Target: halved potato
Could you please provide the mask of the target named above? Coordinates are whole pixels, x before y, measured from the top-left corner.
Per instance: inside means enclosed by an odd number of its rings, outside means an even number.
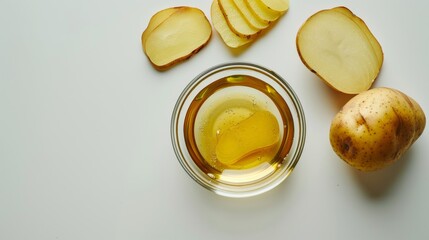
[[[233,1],[244,17],[248,22],[249,24],[255,28],[260,29],[264,29],[268,27],[269,25],[269,23],[263,21],[258,18],[252,11],[246,3],[246,0],[233,0]]]
[[[207,44],[211,37],[212,31],[211,25],[203,12],[199,9],[191,7],[181,7],[167,18],[149,33],[143,47],[147,56],[156,69],[160,70],[164,70],[182,61],[187,59],[196,53]]]
[[[231,30],[238,35],[244,38],[248,38],[249,39],[255,37],[260,31],[260,29],[256,28],[249,24],[245,18],[235,4],[233,0],[218,0],[219,5],[222,12]]]
[[[151,18],[146,29],[145,30],[142,34],[141,38],[142,40],[142,44],[144,45],[148,36],[153,30],[154,29],[165,20],[172,14],[182,7],[174,7],[170,8],[164,9],[158,12],[154,15]]]
[[[320,11],[310,17],[301,27],[298,32],[296,40],[297,48],[300,57],[303,63],[329,85],[340,92],[351,94],[356,94],[369,89],[379,73],[382,65],[383,54],[381,47],[364,22],[352,13],[348,13],[345,8],[343,9],[334,8]]]
[[[268,23],[275,21],[280,17],[282,13],[278,11],[271,9],[261,2],[261,0],[246,0],[246,2],[249,7],[254,14],[262,21]]]
[[[252,39],[243,38],[234,33],[229,27],[226,20],[221,11],[220,7],[218,3],[218,0],[213,0],[211,7],[211,16],[212,22],[214,27],[221,37],[225,44],[229,47],[233,48],[237,48],[247,44],[252,41],[250,40]]]

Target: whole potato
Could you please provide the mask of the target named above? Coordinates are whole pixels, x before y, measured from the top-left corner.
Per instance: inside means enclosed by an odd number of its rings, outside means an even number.
[[[337,114],[332,121],[330,131],[330,142],[335,153],[342,159],[355,168],[364,171],[372,171],[380,169],[398,160],[405,151],[417,140],[424,130],[426,121],[424,112],[417,102],[405,94],[397,90],[389,88],[375,88],[359,94],[349,100]]]

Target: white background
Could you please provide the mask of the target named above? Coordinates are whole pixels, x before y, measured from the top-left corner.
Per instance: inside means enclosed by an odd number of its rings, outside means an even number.
[[[152,14],[164,8],[181,5],[197,6],[209,16],[211,0],[126,0],[122,1],[80,0],[0,0],[0,239],[248,239],[429,239],[429,133],[428,129],[398,163],[382,171],[366,174],[353,170],[336,156],[329,143],[328,135],[331,118],[350,97],[332,90],[305,68],[298,56],[295,45],[296,33],[306,18],[319,10],[344,5],[365,20],[383,47],[385,59],[381,73],[373,86],[387,86],[396,88],[415,98],[429,115],[428,84],[429,29],[426,24],[429,1],[369,1],[291,0],[290,9],[269,32],[243,51],[229,51],[215,31],[209,45],[189,60],[165,72],[153,70],[142,50],[140,37]],[[244,199],[232,199],[218,196],[201,187],[190,179],[176,159],[170,142],[170,119],[174,105],[182,89],[200,72],[214,65],[233,61],[244,61],[262,65],[275,71],[288,81],[300,98],[306,114],[308,131],[305,149],[295,171],[277,188],[260,196]]]

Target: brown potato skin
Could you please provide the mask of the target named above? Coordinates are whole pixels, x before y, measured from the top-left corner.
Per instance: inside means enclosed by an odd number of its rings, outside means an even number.
[[[176,59],[173,61],[165,65],[157,65],[151,61],[150,62],[153,67],[157,70],[162,72],[163,71],[169,70],[171,68],[187,60],[196,54],[206,46],[209,42],[211,38],[212,34],[210,36],[205,43],[201,45],[197,48],[192,51],[189,55]]]
[[[374,88],[357,95],[344,105],[342,109],[337,113],[332,121],[330,131],[330,143],[335,153],[342,159],[350,165],[355,168],[362,171],[373,171],[381,169],[398,160],[421,135],[425,127],[426,120],[425,115],[421,107],[415,100],[398,90],[390,88]]]

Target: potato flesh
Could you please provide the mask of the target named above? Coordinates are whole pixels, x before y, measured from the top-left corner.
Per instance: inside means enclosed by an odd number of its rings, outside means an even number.
[[[275,11],[265,5],[259,0],[213,0],[211,8],[211,16],[213,25],[227,46],[231,48],[237,48],[252,42],[256,39],[259,34],[270,26],[270,23],[276,20],[281,16],[283,12]],[[289,3],[288,0],[278,0],[285,2]]]
[[[259,19],[260,20],[265,22],[268,23],[275,21],[281,16],[281,12],[275,11],[269,8],[265,5],[259,0],[246,0],[247,5],[248,5],[251,10]]]
[[[265,5],[270,9],[271,9],[275,11],[281,12],[285,12],[289,7],[289,0],[261,0],[261,2]]]
[[[421,135],[425,127],[426,118],[422,109],[416,101],[403,93],[397,90],[389,88],[375,88],[357,95],[344,105],[342,109],[334,118],[331,124],[330,135],[330,141],[333,149],[339,157],[355,168],[364,171],[373,171],[383,168],[399,159]]]
[[[264,29],[268,27],[269,25],[268,23],[260,20],[252,11],[246,3],[246,0],[233,0],[235,4],[248,23],[255,28],[260,29]]]
[[[350,16],[334,9],[320,11],[315,14],[306,21],[297,34],[297,48],[300,56],[305,65],[331,86],[339,91],[350,94],[354,94],[362,92],[369,89],[379,73],[382,63],[379,58],[382,56],[381,46],[378,50],[374,48],[374,41],[369,40],[368,35],[373,35],[368,31],[364,31],[367,25],[360,27],[359,21],[354,21]]]
[[[278,123],[276,117],[268,111],[256,111],[253,115],[228,129],[220,135],[216,148],[216,155],[218,160],[222,163],[228,165],[233,164],[249,155],[257,153],[274,146],[278,143],[280,136]]]
[[[227,46],[233,48],[237,48],[242,46],[250,42],[251,42],[251,40],[246,38],[243,38],[234,33],[229,27],[225,18],[222,13],[218,3],[218,0],[214,0],[212,3],[211,10],[211,15],[212,23],[224,42]]]
[[[337,11],[347,16],[348,17],[357,24],[364,33],[370,42],[370,43],[373,48],[375,54],[376,54],[379,65],[382,65],[384,58],[381,45],[380,44],[371,32],[368,27],[363,20],[351,12],[348,8],[344,7],[335,7],[337,8],[333,8],[333,10]]]
[[[142,35],[142,42],[143,46],[144,46],[148,36],[150,35],[150,33],[164,21],[172,14],[178,10],[180,8],[172,7],[174,8],[169,8],[162,10],[158,12],[154,15],[151,18],[146,29],[145,30]]]
[[[146,54],[152,63],[158,68],[162,69],[170,66],[193,55],[208,42],[211,36],[211,26],[204,14],[201,10],[189,7],[185,7],[178,10],[172,14],[151,32],[147,38],[146,43],[144,46]]]
[[[222,12],[223,13],[226,20],[232,31],[238,35],[244,38],[251,38],[255,36],[259,33],[260,29],[254,27],[250,25],[243,15],[232,0],[218,0],[219,5]]]

